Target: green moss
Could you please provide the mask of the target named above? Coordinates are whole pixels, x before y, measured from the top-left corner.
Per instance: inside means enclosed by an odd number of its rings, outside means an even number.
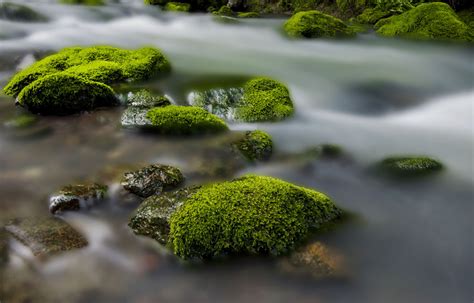
[[[337,7],[342,11],[350,11],[354,13],[362,11],[363,9],[366,5],[366,0],[336,0]]]
[[[163,96],[157,96],[153,94],[146,90],[141,90],[136,92],[128,94],[127,99],[127,105],[132,107],[144,109],[150,109],[155,107],[159,107],[171,105],[170,101],[167,97]]]
[[[210,133],[215,133],[228,130],[228,128],[224,121],[216,116],[198,107],[178,106],[170,105],[170,106],[154,108],[148,111],[146,116],[151,122],[154,131],[161,134],[184,135]]]
[[[185,259],[196,258],[200,259],[218,257],[226,254],[275,255],[285,254],[295,247],[312,230],[317,228],[321,225],[338,217],[341,213],[331,200],[324,194],[288,183],[277,178],[249,175],[236,180],[203,186],[193,195],[185,201],[171,217],[170,222],[170,237],[175,254]]]
[[[346,37],[354,36],[355,34],[351,28],[349,27],[341,20],[332,16],[313,10],[315,11],[309,11],[299,12],[292,16],[284,25],[284,29],[290,37],[301,38],[323,38]]]
[[[90,81],[80,77],[66,73],[58,73],[46,76],[36,81],[24,88],[18,96],[18,102],[29,110],[34,113],[64,115],[84,111],[91,110],[97,107],[114,105],[118,103],[113,91],[109,86],[98,82]]]
[[[170,65],[168,61],[158,49],[150,48],[144,48],[136,50],[126,50],[107,46],[85,47],[80,47],[66,48],[56,54],[47,57],[37,62],[28,68],[16,74],[4,88],[4,92],[8,95],[16,97],[22,89],[36,80],[46,76],[65,71],[71,74],[81,76],[89,80],[102,82],[107,84],[115,82],[134,81],[146,80],[158,74],[169,71]]]
[[[237,15],[238,18],[259,18],[260,16],[260,14],[256,12],[238,12]]]
[[[443,169],[443,165],[438,161],[434,159],[428,157],[422,156],[398,156],[385,159],[379,163],[379,169],[390,174],[401,176],[414,176],[427,174],[439,171]]]
[[[9,2],[2,2],[0,5],[0,19],[4,19],[12,21],[29,22],[44,22],[49,21],[47,17],[41,14],[36,12],[30,8],[26,6]]]
[[[59,2],[64,4],[83,5],[88,5],[93,6],[104,5],[104,1],[102,0],[59,0]]]
[[[171,2],[176,3],[182,3],[187,4],[190,6],[190,10],[193,11],[206,11],[209,9],[207,8],[216,7],[214,8],[220,7],[226,4],[227,4],[227,0],[180,0],[176,1],[176,0],[172,1],[164,0],[144,0],[145,5],[146,4],[153,5],[160,5],[165,6],[169,3]]]
[[[189,12],[191,7],[192,6],[188,3],[172,2],[167,2],[165,6],[165,10],[169,11],[182,12]]]
[[[214,15],[222,16],[226,16],[230,17],[234,16],[234,13],[231,8],[226,5],[224,5],[217,11],[213,12]]]
[[[367,8],[359,15],[355,18],[355,21],[364,24],[373,24],[377,23],[381,19],[389,17],[393,15],[393,13],[389,11],[384,11],[377,8]]]
[[[474,31],[474,8],[470,8],[472,9],[469,9],[458,12],[458,17],[466,24],[471,28],[471,32]]]
[[[454,40],[455,41],[474,41],[474,35],[471,29],[464,22],[463,23],[448,4],[435,3],[422,4],[400,15],[381,20],[376,25],[377,33],[384,36],[393,37],[398,36],[407,38],[420,39]]]
[[[275,121],[281,120],[293,114],[293,104],[288,90],[285,85],[277,81],[267,78],[256,78],[247,82],[244,87],[244,95],[239,106],[236,110],[235,118],[248,122]]]
[[[237,148],[247,159],[251,161],[260,160],[267,160],[271,156],[273,148],[273,144],[271,136],[265,132],[258,130],[253,131],[249,131],[245,133],[245,136],[234,144]]]

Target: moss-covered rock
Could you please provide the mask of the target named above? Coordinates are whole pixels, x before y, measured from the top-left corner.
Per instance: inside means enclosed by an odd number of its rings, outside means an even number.
[[[290,37],[301,38],[337,38],[354,36],[355,35],[354,31],[341,20],[332,16],[314,10],[312,11],[305,11],[294,14],[284,25],[284,30]]]
[[[416,176],[429,174],[441,171],[443,169],[443,165],[438,161],[429,157],[423,156],[393,156],[395,157],[390,157],[383,160],[378,164],[378,167],[382,172],[397,176]]]
[[[216,115],[224,119],[231,120],[235,118],[235,110],[239,105],[243,97],[244,93],[244,88],[217,88],[204,91],[196,91],[191,93],[188,97],[189,102],[192,106],[196,106],[204,109],[211,113]]]
[[[458,17],[467,25],[471,28],[471,31],[474,31],[474,7],[470,8],[472,9],[468,9],[458,12]]]
[[[184,181],[184,177],[179,169],[171,166],[158,164],[153,164],[136,171],[125,173],[121,181],[121,185],[127,190],[141,197],[147,197],[159,194],[165,190],[173,189]]]
[[[215,15],[220,16],[224,16],[231,17],[235,14],[229,6],[225,5],[218,10],[212,13]]]
[[[198,187],[192,187],[190,188],[186,188],[173,192],[166,192],[159,195],[152,196],[143,201],[130,219],[129,226],[135,234],[151,237],[163,245],[168,243],[170,228],[170,219],[172,214],[191,196],[197,191]]]
[[[115,96],[113,90],[108,86],[99,82],[87,80],[81,77],[65,73],[57,73],[40,78],[23,89],[19,94],[17,99],[18,103],[34,113],[62,115],[91,110],[100,107],[117,105],[118,101]]]
[[[165,5],[164,9],[168,11],[181,12],[189,12],[191,8],[191,5],[188,3],[173,2],[169,2]]]
[[[273,144],[271,136],[265,132],[258,130],[253,131],[247,131],[241,139],[234,143],[234,145],[245,157],[247,159],[251,161],[260,160],[268,160],[272,154],[273,150]]]
[[[75,211],[91,207],[98,202],[106,198],[108,188],[107,186],[95,183],[87,183],[83,184],[75,184],[64,186],[56,193],[52,195],[49,200],[49,211],[54,214],[65,211]]]
[[[359,15],[355,18],[355,21],[359,23],[366,24],[375,24],[380,20],[391,16],[395,14],[389,11],[384,11],[380,9],[376,8],[367,8]]]
[[[217,257],[228,254],[243,254],[280,255],[289,252],[313,229],[317,228],[322,224],[337,218],[341,213],[329,198],[321,193],[285,182],[275,178],[249,175],[232,181],[207,185],[200,188],[184,202],[170,218],[170,238],[175,254],[185,259],[196,258],[200,259]]]
[[[201,134],[222,132],[228,130],[226,123],[221,119],[203,109],[197,107],[169,105],[171,106],[153,108],[147,112],[146,118],[150,120],[153,131],[157,133],[169,135],[184,135]]]
[[[171,101],[167,97],[163,96],[154,95],[146,90],[141,90],[136,92],[130,92],[127,96],[126,102],[127,106],[138,108],[149,109],[156,107],[159,107],[171,105]]]
[[[47,256],[61,252],[84,247],[88,244],[87,240],[71,226],[61,219],[55,218],[38,218],[30,218],[14,219],[6,224],[5,229],[9,234],[28,247],[29,247],[33,254],[40,257]]]
[[[260,16],[260,14],[256,12],[237,12],[237,17],[240,18],[259,18]]]
[[[41,14],[24,5],[17,4],[9,2],[2,2],[0,5],[0,19],[4,19],[12,21],[27,22],[47,22],[48,18]]]
[[[381,20],[376,25],[377,33],[383,36],[392,37],[400,37],[425,40],[430,39],[454,41],[474,41],[474,34],[468,25],[465,24],[456,14],[450,6],[444,3],[431,3],[421,4],[414,8],[400,15]]]
[[[86,5],[95,6],[104,5],[104,0],[59,0],[60,3],[74,5]]]
[[[235,115],[237,119],[248,122],[277,121],[288,117],[292,115],[294,110],[292,101],[287,87],[283,84],[277,81],[267,78],[256,78],[247,82],[244,86],[244,95],[236,111]]]

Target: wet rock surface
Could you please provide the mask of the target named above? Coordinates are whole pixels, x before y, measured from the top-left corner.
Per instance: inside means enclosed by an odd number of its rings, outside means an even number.
[[[188,96],[188,100],[191,105],[200,107],[222,118],[226,119],[231,120],[235,118],[235,109],[243,98],[244,90],[243,88],[218,88],[204,91],[197,91],[193,92]]]
[[[136,211],[130,220],[129,225],[135,234],[147,236],[153,238],[161,244],[165,245],[167,244],[170,231],[170,221],[171,216],[184,202],[188,198],[194,194],[198,189],[198,187],[191,187],[172,192],[164,193],[158,196],[157,195],[150,197],[144,201]]]
[[[279,268],[284,272],[289,274],[310,276],[317,279],[332,278],[344,278],[347,274],[347,269],[345,257],[338,251],[320,242],[315,242],[302,247],[297,250],[287,257],[281,259],[278,264]]]
[[[385,159],[379,162],[377,166],[378,170],[382,173],[397,177],[413,177],[426,175],[430,175],[439,172],[443,170],[443,164],[435,159],[425,156],[394,156]]]
[[[54,214],[59,212],[68,211],[75,211],[89,208],[106,197],[107,191],[107,186],[95,183],[77,184],[64,186],[55,194],[50,197],[49,204],[49,211]]]
[[[160,194],[164,190],[170,189],[174,188],[184,181],[184,177],[179,169],[171,166],[158,164],[153,164],[136,171],[125,173],[123,178],[121,184],[125,189],[141,197],[148,197],[152,195]]]
[[[10,2],[0,3],[0,19],[11,20],[9,21],[26,22],[44,22],[49,21],[47,17],[39,13],[24,5],[17,4]]]
[[[84,247],[88,244],[87,240],[77,231],[63,220],[56,218],[48,218],[33,217],[29,218],[20,218],[12,220],[6,224],[5,229],[9,234],[29,248],[34,255],[40,257],[46,257],[61,252]]]

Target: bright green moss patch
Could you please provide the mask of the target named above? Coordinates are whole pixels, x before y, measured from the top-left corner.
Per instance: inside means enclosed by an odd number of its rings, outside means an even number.
[[[247,82],[244,87],[244,95],[236,111],[235,115],[237,119],[249,122],[274,121],[281,120],[293,114],[293,104],[288,90],[285,85],[277,81],[267,78],[256,78]]]
[[[74,113],[82,111],[91,110],[97,107],[114,105],[118,102],[112,89],[108,86],[98,82],[90,81],[80,77],[66,73],[57,73],[43,77],[24,88],[18,96],[18,102],[32,112],[36,113],[62,115]]]
[[[364,24],[374,24],[378,22],[380,20],[389,17],[393,15],[393,13],[389,11],[384,11],[377,8],[367,8],[359,15],[355,18],[355,21]]]
[[[384,36],[393,37],[399,36],[407,38],[420,39],[454,40],[455,41],[474,41],[474,35],[471,29],[462,21],[459,18],[450,6],[444,3],[435,2],[435,3],[422,4],[400,15],[381,20],[376,25],[377,33]]]
[[[245,136],[234,144],[237,148],[247,159],[251,161],[260,160],[267,160],[271,156],[273,149],[273,144],[271,136],[267,133],[259,130],[249,131],[245,133]]]
[[[188,3],[172,2],[167,2],[165,6],[165,10],[169,11],[182,12],[189,12],[191,7],[192,6]]]
[[[304,11],[294,14],[284,25],[284,29],[290,37],[301,38],[323,38],[346,37],[354,36],[355,35],[354,31],[341,20],[332,16],[314,10],[312,11]]]
[[[229,17],[234,16],[234,13],[231,8],[226,5],[224,5],[217,11],[213,12],[214,15],[223,16],[227,16]]]
[[[411,176],[422,175],[437,172],[443,169],[443,165],[438,161],[434,159],[428,157],[422,156],[398,156],[394,157],[387,158],[380,162],[379,165],[380,170],[390,174],[401,176]]]
[[[312,230],[317,228],[322,224],[333,220],[339,216],[340,212],[333,202],[324,194],[271,177],[249,175],[236,180],[203,186],[194,194],[185,201],[171,217],[170,222],[170,238],[175,254],[185,259],[203,259],[217,257],[228,254],[261,255],[279,255],[287,253],[295,247]]]
[[[215,133],[228,130],[226,123],[221,119],[203,109],[196,107],[170,105],[170,106],[154,108],[147,112],[146,117],[150,122],[154,132],[173,135],[187,135],[196,134]]]
[[[260,14],[256,12],[238,12],[237,15],[238,18],[259,18],[260,16]]]

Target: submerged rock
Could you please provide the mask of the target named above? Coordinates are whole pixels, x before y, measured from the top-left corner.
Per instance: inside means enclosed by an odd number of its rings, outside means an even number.
[[[244,92],[244,88],[218,88],[200,92],[199,91],[193,92],[188,96],[188,100],[191,105],[203,108],[209,112],[227,120],[231,120],[235,118],[235,110],[239,105],[243,97]]]
[[[354,31],[341,20],[332,16],[323,13],[315,10],[310,11],[304,11],[294,14],[284,25],[284,30],[290,37],[301,38],[327,38],[350,37],[355,35]]]
[[[13,3],[9,2],[2,2],[0,5],[0,19],[3,19],[11,21],[26,22],[47,22],[48,18],[40,13],[36,12],[27,6]]]
[[[169,231],[168,246],[173,248],[175,254],[185,259],[200,259],[217,257],[228,254],[243,254],[276,255],[284,254],[293,249],[295,244],[307,235],[311,230],[316,229],[322,224],[335,219],[340,216],[340,211],[328,197],[321,193],[285,182],[275,178],[250,175],[231,181],[212,184],[184,191],[172,201],[173,208],[163,216],[163,206],[168,205],[160,197],[152,197],[138,209],[131,221],[130,226],[139,233],[160,239],[161,243],[165,243],[167,238],[162,233]],[[169,221],[168,225],[162,223]]]
[[[448,4],[437,2],[421,4],[410,10],[400,15],[381,20],[376,25],[377,33],[383,36],[394,37],[400,36],[401,37],[426,40],[430,39],[458,41],[474,41],[474,34],[470,27],[462,21]]]
[[[424,156],[396,156],[394,157],[390,157],[385,159],[378,164],[379,169],[383,172],[398,176],[416,176],[430,174],[438,172],[443,169],[443,165],[438,161],[434,159]]]
[[[57,218],[25,218],[21,219],[15,219],[9,222],[5,227],[6,231],[19,241],[28,247],[32,251],[33,255],[41,257],[55,254],[64,251],[85,247],[88,243],[84,237],[68,224],[62,220]]]
[[[33,115],[23,114],[9,120],[4,123],[5,127],[19,129],[26,128],[35,124],[38,120],[38,118]]]
[[[150,48],[144,48],[136,50],[125,50],[107,46],[98,46],[96,47],[74,47],[64,49],[56,54],[47,57],[37,62],[16,74],[4,88],[5,94],[18,98],[18,103],[35,112],[50,114],[68,114],[91,109],[101,106],[118,105],[112,89],[108,84],[123,82],[146,80],[156,75],[168,72],[170,68],[169,62],[158,49]]]
[[[58,193],[54,194],[50,197],[49,211],[54,214],[59,212],[68,211],[75,211],[93,206],[96,203],[106,198],[108,187],[97,183],[93,183],[91,184],[82,184],[68,185],[61,188]]]
[[[199,189],[195,187],[193,188],[186,188],[173,192],[166,192],[160,195],[152,196],[143,201],[130,220],[129,225],[135,234],[146,236],[154,239],[163,245],[167,245],[168,241],[170,229],[170,218],[183,203],[187,199]]]
[[[390,16],[394,15],[394,13],[388,10],[382,10],[378,8],[367,8],[359,15],[355,18],[355,21],[364,24],[376,24],[379,20],[390,17]]]
[[[154,164],[133,172],[126,172],[120,184],[127,190],[141,197],[147,197],[159,194],[165,190],[175,188],[185,180],[180,170],[171,166],[158,164]]]
[[[260,130],[254,131],[249,131],[245,133],[243,138],[234,143],[234,145],[247,159],[251,161],[260,160],[268,160],[272,154],[273,150],[273,144],[272,139],[270,135]]]
[[[159,107],[171,105],[170,101],[167,97],[163,96],[157,96],[153,94],[146,90],[141,90],[137,92],[130,92],[127,97],[127,101],[126,102],[127,106],[132,107],[146,109],[150,109],[155,107]]]
[[[345,258],[341,253],[327,246],[320,242],[315,242],[300,248],[294,252],[289,256],[284,258],[279,261],[279,266],[284,272],[292,274],[303,275],[308,275],[317,279],[330,278],[341,278],[347,276],[347,270]]]

